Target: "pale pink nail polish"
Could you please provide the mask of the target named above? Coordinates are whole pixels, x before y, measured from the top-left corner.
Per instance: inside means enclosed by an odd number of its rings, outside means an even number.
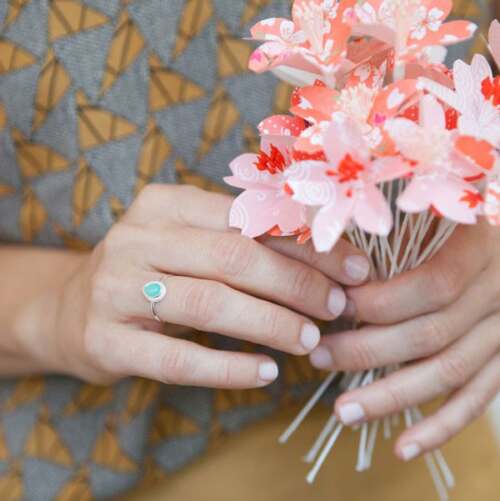
[[[363,408],[359,403],[351,403],[345,404],[340,407],[339,412],[340,418],[344,425],[350,426],[365,421],[365,413]]]
[[[273,362],[265,362],[260,365],[259,370],[259,378],[263,381],[267,382],[271,382],[277,379],[279,371],[277,364]]]
[[[367,279],[369,275],[370,271],[370,265],[368,261],[365,257],[361,256],[349,256],[344,263],[344,267],[346,272],[350,279],[356,282],[361,282]]]
[[[311,364],[315,367],[319,369],[333,369],[333,362],[331,354],[329,350],[323,346],[319,346],[310,354],[310,358]]]
[[[340,287],[335,287],[331,289],[328,299],[328,309],[335,317],[339,317],[344,311],[346,306],[347,300],[345,293]]]
[[[410,461],[416,458],[420,455],[421,451],[421,449],[419,445],[415,443],[412,443],[405,446],[400,449],[402,458],[405,461]]]
[[[305,324],[302,329],[301,335],[300,337],[300,341],[303,347],[309,352],[316,348],[320,341],[320,330],[316,325],[312,324]]]

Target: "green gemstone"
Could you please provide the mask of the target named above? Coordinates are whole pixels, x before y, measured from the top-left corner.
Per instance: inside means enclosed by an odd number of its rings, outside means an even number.
[[[157,283],[149,283],[151,284],[147,284],[144,288],[144,292],[146,296],[152,300],[157,299],[161,296],[163,290],[161,284]]]

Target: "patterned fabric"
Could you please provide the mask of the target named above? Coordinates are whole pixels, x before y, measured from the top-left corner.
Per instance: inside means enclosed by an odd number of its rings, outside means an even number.
[[[266,114],[287,110],[291,89],[268,75],[255,77],[245,69],[252,46],[242,38],[256,19],[289,15],[289,0],[0,0],[0,240],[89,250],[129,206],[139,190],[149,182],[194,184],[209,190],[224,190],[219,184],[229,161],[243,150],[255,150],[258,143],[254,127]],[[270,388],[241,392],[169,387],[136,378],[109,388],[97,387],[67,378],[51,377],[6,381],[0,383],[0,500],[89,500],[114,496],[137,485],[145,485],[164,478],[193,460],[225,433],[236,431],[246,424],[269,415],[278,406],[306,394],[319,377],[306,360],[274,354],[281,363],[282,378]],[[486,22],[488,0],[482,0],[482,6],[463,0],[456,2],[458,14]],[[181,333],[209,346],[241,349],[240,344],[199,333]]]

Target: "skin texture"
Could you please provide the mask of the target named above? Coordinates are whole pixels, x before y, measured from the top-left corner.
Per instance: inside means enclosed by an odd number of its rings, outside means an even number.
[[[85,254],[29,248],[0,247],[0,296],[8,299],[0,304],[0,375],[9,376],[36,372],[69,374],[93,383],[108,384],[128,376],[140,376],[168,383],[226,388],[253,388],[267,385],[278,376],[278,367],[268,355],[218,351],[181,339],[162,334],[163,326],[152,319],[150,306],[142,294],[143,284],[162,279],[167,288],[167,296],[157,307],[158,316],[166,322],[234,337],[297,355],[307,355],[320,341],[319,330],[311,319],[333,320],[345,310],[346,298],[340,283],[351,286],[364,282],[369,273],[369,267],[359,251],[344,242],[329,256],[317,256],[310,245],[298,247],[293,239],[252,241],[227,228],[232,197],[207,193],[192,187],[150,185],[144,189],[126,214],[91,253]]]
[[[347,291],[351,301],[349,309],[359,320],[370,324],[355,332],[343,332],[325,337],[310,357],[315,367],[339,370],[360,370],[404,363],[400,370],[371,385],[344,395],[336,402],[335,413],[348,425],[357,424],[393,414],[443,395],[449,396],[439,411],[403,433],[396,444],[396,453],[401,459],[409,460],[444,444],[485,411],[500,389],[500,232],[484,223],[471,227],[460,227],[434,259],[415,270],[401,275],[385,283],[375,282]]]

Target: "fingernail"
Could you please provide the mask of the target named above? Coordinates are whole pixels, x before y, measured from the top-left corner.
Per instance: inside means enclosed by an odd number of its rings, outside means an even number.
[[[328,299],[328,310],[336,317],[338,317],[345,311],[347,299],[344,291],[340,287],[336,287],[331,289]]]
[[[332,357],[330,352],[331,351],[324,347],[320,346],[310,354],[310,358],[311,364],[315,367],[319,369],[333,369],[333,362]]]
[[[344,309],[343,315],[348,317],[353,318],[356,316],[356,309],[355,304],[351,299],[347,299],[345,310]]]
[[[305,324],[302,329],[300,340],[303,347],[309,352],[316,348],[320,341],[320,330],[316,325],[312,324]]]
[[[421,449],[419,445],[415,443],[413,443],[405,446],[401,448],[401,455],[403,460],[408,462],[414,459],[420,455],[421,451]]]
[[[351,256],[345,259],[344,266],[345,270],[347,274],[352,280],[357,282],[361,282],[368,278],[370,271],[370,265],[368,261],[365,257],[361,256]]]
[[[340,407],[339,412],[340,418],[343,424],[349,426],[360,423],[365,420],[365,415],[363,407],[357,403],[349,403]]]
[[[277,379],[279,371],[277,364],[273,362],[265,362],[260,365],[259,370],[259,378],[263,381],[267,382],[271,382]]]

